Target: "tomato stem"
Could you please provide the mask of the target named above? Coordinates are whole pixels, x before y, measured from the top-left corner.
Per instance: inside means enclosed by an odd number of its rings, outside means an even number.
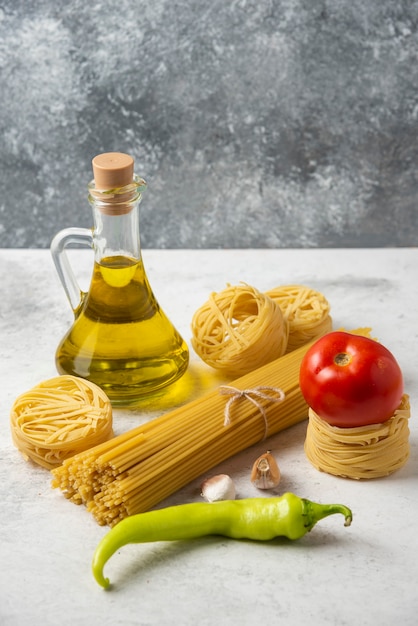
[[[351,362],[352,358],[349,354],[345,352],[342,352],[335,355],[334,359],[334,363],[339,366],[343,366],[342,367],[346,366]]]

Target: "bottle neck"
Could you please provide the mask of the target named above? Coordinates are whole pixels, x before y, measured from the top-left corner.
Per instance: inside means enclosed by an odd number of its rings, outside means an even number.
[[[139,204],[142,198],[142,192],[145,188],[146,182],[136,176],[133,183],[123,188],[103,191],[95,189],[94,181],[89,184],[89,201],[92,207],[94,223],[93,234],[93,244],[96,262],[101,262],[104,258],[115,257],[125,257],[137,260],[141,260],[141,250],[139,228]]]

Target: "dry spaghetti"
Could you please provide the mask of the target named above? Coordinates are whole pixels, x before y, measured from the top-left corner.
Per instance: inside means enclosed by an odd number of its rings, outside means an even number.
[[[229,286],[221,292],[211,294],[207,302],[196,311],[192,319],[192,345],[195,351],[206,363],[214,368],[235,376],[241,376],[283,355],[286,351],[289,328],[280,308],[273,300],[249,285],[242,284],[238,286]]]
[[[93,383],[73,376],[64,375],[43,382],[16,398],[11,410],[10,421],[13,442],[26,459],[30,459],[47,469],[51,469],[61,464],[64,459],[105,441],[113,436],[111,404],[105,393]]]
[[[332,330],[332,319],[330,315],[330,305],[323,294],[308,287],[301,285],[286,285],[279,286],[266,292],[266,295],[279,305],[282,311],[283,315],[289,326],[289,335],[288,339],[287,352],[291,351],[310,341],[319,337]]]
[[[226,459],[271,435],[307,418],[308,408],[301,394],[298,382],[300,363],[308,345],[280,358],[236,380],[232,384],[234,389],[246,391],[236,398],[229,408],[228,420],[225,424],[225,404],[229,401],[219,388],[187,404],[67,460],[59,467],[53,470],[53,486],[61,489],[64,495],[75,503],[85,505],[100,525],[113,525],[126,516],[148,510],[173,493]],[[258,392],[274,389],[278,386],[279,395]],[[253,390],[256,394],[256,402],[248,401],[248,395]]]
[[[366,479],[382,477],[386,476],[401,468],[406,462],[409,456],[409,427],[408,422],[410,415],[409,397],[405,394],[399,407],[391,418],[384,423],[352,428],[340,428],[330,425],[318,416],[313,410],[309,408],[309,420],[305,443],[305,452],[312,465],[321,471],[343,477],[357,479]]]

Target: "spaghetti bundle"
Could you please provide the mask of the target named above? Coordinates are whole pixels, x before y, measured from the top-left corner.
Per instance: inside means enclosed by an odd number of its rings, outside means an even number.
[[[229,286],[221,292],[211,294],[207,302],[197,310],[192,319],[192,344],[195,351],[206,363],[214,368],[236,376],[241,376],[283,355],[287,346],[289,328],[280,308],[272,299],[249,285],[243,284],[238,286]]]
[[[353,428],[340,428],[330,425],[322,419],[310,408],[309,413],[309,420],[305,443],[305,452],[312,465],[321,471],[346,478],[361,479],[367,479],[387,476],[403,466],[409,457],[409,427],[410,407],[408,395],[404,394],[400,405],[391,418],[383,423]]]
[[[308,342],[321,336],[332,330],[332,320],[330,314],[330,305],[323,294],[308,287],[301,285],[286,285],[279,286],[266,292],[266,294],[278,304],[282,311],[283,315],[289,326],[289,335],[287,349],[286,351],[289,352]]]
[[[105,441],[113,436],[111,404],[105,393],[97,386],[89,381],[72,376],[64,375],[45,381],[19,396],[12,406],[10,417],[12,440],[23,456],[50,470],[61,464],[64,459]]]
[[[231,404],[220,388],[185,405],[65,461],[62,466],[53,470],[53,487],[60,488],[66,497],[75,503],[85,505],[99,524],[112,526],[126,516],[145,511],[219,463],[265,438],[307,418],[308,409],[300,391],[298,381],[301,360],[309,345],[280,358],[234,381],[227,390],[236,389],[236,398]],[[278,397],[269,398],[268,390],[277,391]],[[226,404],[229,408],[226,421]]]

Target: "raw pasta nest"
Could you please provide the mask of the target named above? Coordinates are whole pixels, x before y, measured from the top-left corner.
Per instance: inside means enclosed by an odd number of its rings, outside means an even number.
[[[399,407],[390,419],[382,423],[353,428],[341,428],[330,425],[322,419],[310,408],[308,425],[305,442],[305,452],[312,465],[321,471],[346,478],[359,479],[377,478],[387,476],[402,467],[406,462],[409,456],[409,425],[410,409],[409,396],[405,393]]]
[[[278,304],[282,311],[284,317],[287,321],[289,325],[289,333],[287,353],[323,335],[332,330],[332,319],[330,315],[330,305],[325,296],[321,293],[303,285],[287,285],[274,288],[265,293]]]
[[[221,292],[211,294],[207,302],[197,310],[192,319],[192,344],[195,351],[208,365],[236,376],[241,376],[284,355],[287,345],[289,328],[280,308],[273,300],[253,287],[241,283],[239,286],[229,286]]]
[[[113,437],[112,414],[111,404],[105,393],[95,384],[83,379],[68,375],[63,375],[42,382],[17,398],[11,410],[10,421],[13,442],[25,457],[50,470],[60,465],[63,460]]]

